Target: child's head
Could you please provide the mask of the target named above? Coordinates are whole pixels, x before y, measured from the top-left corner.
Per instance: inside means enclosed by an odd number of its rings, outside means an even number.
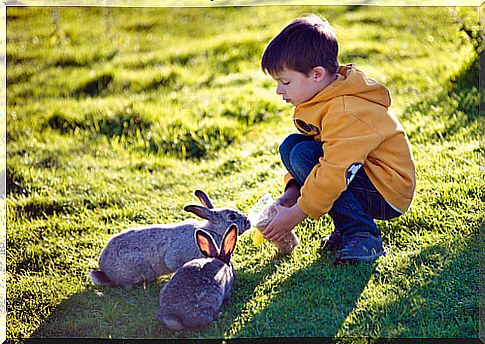
[[[289,24],[269,43],[264,52],[261,65],[264,71],[272,75],[278,74],[285,68],[302,73],[309,76],[314,67],[322,66],[328,74],[333,74],[337,71],[338,65],[337,54],[338,56],[338,45],[335,33],[327,21],[314,14],[310,14],[299,18],[293,21]]]
[[[338,67],[338,45],[334,31],[327,22],[315,15],[308,15],[295,20],[285,27],[267,46],[262,58],[262,69],[273,77],[278,83],[276,91],[287,102],[296,106],[311,99],[319,92],[333,81]]]

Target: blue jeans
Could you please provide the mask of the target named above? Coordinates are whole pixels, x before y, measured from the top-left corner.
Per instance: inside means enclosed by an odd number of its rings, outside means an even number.
[[[387,220],[402,215],[389,205],[376,189],[366,174],[362,166],[346,188],[334,202],[329,214],[333,221],[336,230],[341,232],[345,236],[352,236],[352,234],[359,232],[369,232],[376,236],[380,236],[381,234],[373,219]],[[315,165],[319,163],[319,158],[323,156],[322,143],[314,141],[313,137],[305,136],[301,134],[290,134],[283,142],[280,146],[279,150],[283,164],[294,178],[299,187],[303,185],[307,177]]]

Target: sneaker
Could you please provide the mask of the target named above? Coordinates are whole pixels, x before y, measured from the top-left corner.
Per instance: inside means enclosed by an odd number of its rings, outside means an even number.
[[[331,234],[322,239],[321,244],[322,249],[328,251],[335,251],[339,250],[343,248],[342,241],[342,235],[340,231],[336,230],[334,230]]]
[[[334,264],[341,264],[359,262],[371,262],[375,260],[379,257],[386,254],[386,253],[382,245],[382,236],[375,236],[369,233],[355,233],[344,242],[343,249],[336,251]]]

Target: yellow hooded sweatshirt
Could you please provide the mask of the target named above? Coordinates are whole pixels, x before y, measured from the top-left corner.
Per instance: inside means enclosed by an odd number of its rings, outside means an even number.
[[[415,168],[409,142],[399,121],[388,108],[391,104],[390,93],[386,87],[367,77],[352,65],[339,66],[336,80],[309,100],[295,107],[294,122],[298,130],[306,135],[314,136],[316,140],[322,142],[324,153],[307,178],[301,189],[301,196],[298,200],[298,207],[312,218],[317,219],[330,210],[334,202],[346,188],[358,169],[362,165],[371,182],[390,205],[404,213],[411,205],[415,188]],[[285,183],[292,178],[289,172],[285,177]]]

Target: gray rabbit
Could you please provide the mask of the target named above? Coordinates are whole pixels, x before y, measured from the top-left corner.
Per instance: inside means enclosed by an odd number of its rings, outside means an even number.
[[[177,224],[155,225],[129,229],[112,237],[101,253],[99,260],[99,270],[91,271],[89,277],[95,284],[112,286],[135,285],[152,282],[158,277],[175,271],[186,262],[202,256],[194,240],[194,234],[197,228],[202,228],[215,238],[216,242],[220,242],[225,231],[231,224],[236,224],[241,234],[250,228],[250,223],[247,217],[238,211],[230,209],[215,209],[207,195],[202,190],[196,190],[195,194],[199,199],[203,206],[193,205],[184,206],[185,211],[191,212],[206,220],[205,224],[194,221],[187,221]]]
[[[237,239],[237,226],[233,223],[225,234],[219,250],[211,235],[207,232],[201,229],[196,230],[195,237],[200,250],[206,257],[192,260],[186,263],[176,271],[170,280],[160,291],[160,301],[157,319],[168,328],[172,330],[184,330],[204,328],[221,315],[219,310],[223,303],[228,303],[235,278],[235,271],[230,263],[230,259],[235,247]]]

